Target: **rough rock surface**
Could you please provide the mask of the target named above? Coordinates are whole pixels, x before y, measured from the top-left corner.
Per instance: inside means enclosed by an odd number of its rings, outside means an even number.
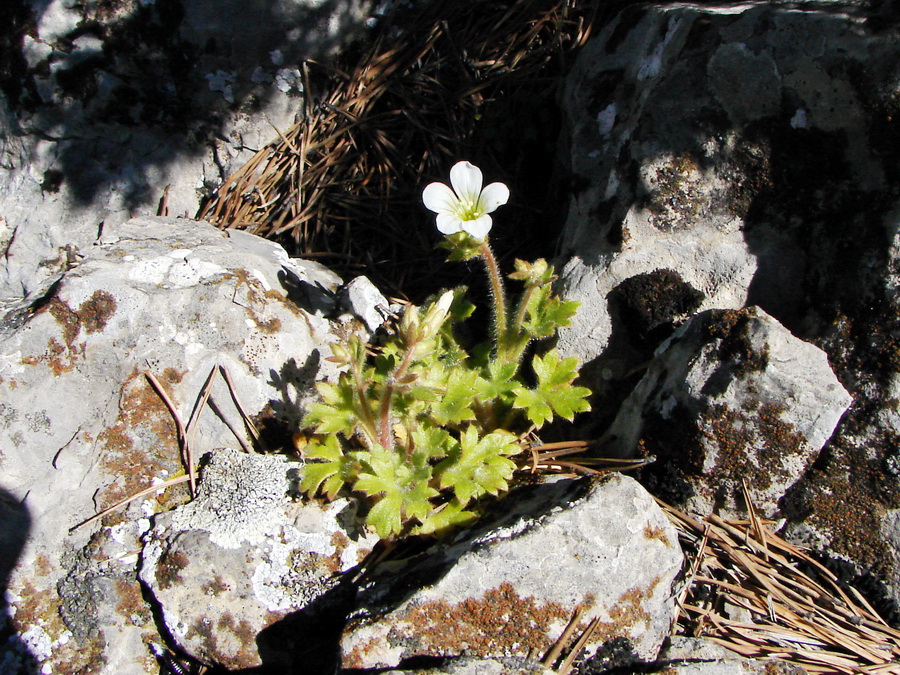
[[[202,199],[253,154],[294,122],[303,105],[301,64],[305,58],[320,58],[356,38],[364,27],[368,2],[357,1],[288,0],[284,2],[247,2],[243,0],[116,0],[112,2],[72,2],[68,0],[4,0],[0,54],[0,244],[7,254],[0,276],[0,298],[17,298],[35,291],[43,280],[65,266],[67,247],[90,245],[103,225],[114,225],[137,215],[154,215],[164,200],[164,215],[194,216]]]
[[[553,671],[534,662],[519,658],[499,659],[479,659],[463,657],[459,659],[454,659],[442,666],[411,671],[407,670],[396,670],[382,671],[384,675],[399,675],[415,673],[417,675],[552,675]]]
[[[288,259],[282,248],[243,232],[222,232],[203,222],[144,217],[107,229],[102,240],[79,255],[36,305],[21,307],[3,317],[0,346],[0,483],[17,502],[23,500],[32,527],[7,593],[14,625],[36,659],[55,672],[146,673],[155,663],[146,643],[163,645],[135,575],[141,535],[149,526],[148,517],[177,505],[185,496],[184,485],[136,501],[127,510],[69,534],[70,528],[102,508],[177,474],[181,467],[172,417],[143,374],[154,373],[186,421],[214,365],[227,367],[243,405],[271,439],[290,429],[311,390],[310,381],[334,374],[333,366],[319,357],[336,332],[360,325],[355,321],[345,327],[325,318],[340,279],[317,264]],[[201,414],[195,444],[198,454],[237,441],[222,421],[223,417],[238,431],[244,427],[221,377],[210,394],[221,416],[207,409]]]
[[[777,514],[779,498],[805,474],[852,401],[831,370],[823,351],[798,339],[763,311],[753,307],[742,310],[709,310],[693,316],[659,347],[657,354],[604,437],[604,453],[615,457],[656,456],[658,465],[645,471],[666,501],[703,515],[715,512],[733,515],[742,512],[741,479],[746,481],[755,506],[769,518]]]
[[[589,648],[590,652],[607,642],[625,639],[631,659],[652,660],[669,631],[674,614],[671,586],[683,560],[673,526],[648,494],[634,479],[616,474],[605,481],[562,481],[516,491],[500,504],[507,511],[476,529],[462,533],[457,540],[430,552],[423,560],[382,569],[361,593],[359,613],[352,617],[342,641],[343,665],[350,668],[393,667],[415,656],[474,656],[483,658],[527,656],[531,649],[543,654],[561,634],[577,607],[582,607],[584,626],[597,616],[601,623]]]
[[[809,283],[824,276],[827,286],[818,298],[833,303],[842,230],[866,232],[866,246],[883,236],[893,191],[884,115],[896,105],[890,85],[899,48],[891,32],[881,32],[845,7],[746,3],[738,5],[632,7],[624,11],[581,53],[567,84],[565,104],[572,136],[571,162],[577,185],[562,243],[569,258],[561,276],[566,295],[583,303],[571,329],[561,331],[561,346],[618,379],[643,359],[676,323],[694,311],[757,304],[793,330],[812,319],[827,320],[829,316],[806,316],[809,311],[829,312],[811,304]],[[852,250],[854,256],[864,256],[862,240]]]
[[[806,671],[800,667],[791,665],[775,659],[763,661],[759,660],[747,659],[716,644],[705,640],[678,636],[673,636],[661,652],[658,664],[666,666],[661,672],[673,675],[803,675]]]
[[[599,393],[592,433],[602,433],[642,374],[640,368],[664,339],[693,312],[758,305],[799,338],[825,350],[834,373],[855,400],[820,457],[782,501],[788,537],[849,561],[885,580],[896,577],[897,550],[882,534],[885,515],[900,507],[900,474],[897,447],[900,436],[900,330],[897,235],[900,225],[900,103],[895,91],[900,75],[900,47],[891,3],[747,3],[634,5],[625,9],[582,51],[567,82],[565,105],[570,135],[574,194],[564,235],[561,283],[567,297],[583,302],[573,325],[560,334],[561,351],[586,360],[585,382]]]
[[[204,663],[235,669],[261,665],[264,654],[267,667],[290,668],[294,652],[304,636],[269,643],[256,639],[259,632],[293,612],[301,610],[337,587],[340,575],[357,566],[378,541],[376,536],[356,530],[360,521],[347,499],[327,504],[292,502],[289,496],[292,488],[291,463],[283,456],[252,455],[224,448],[215,450],[203,472],[198,495],[192,502],[156,517],[152,528],[145,536],[139,576],[161,606],[166,627],[181,649]]]

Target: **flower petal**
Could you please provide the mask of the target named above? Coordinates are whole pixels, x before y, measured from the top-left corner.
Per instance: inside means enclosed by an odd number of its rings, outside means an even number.
[[[424,205],[430,210],[437,213],[455,212],[459,200],[448,185],[438,182],[433,182],[427,186],[423,191],[422,198]]]
[[[457,233],[463,229],[463,223],[455,214],[444,212],[437,213],[436,225],[438,230],[443,234],[447,235]]]
[[[483,181],[482,173],[480,169],[467,161],[460,161],[451,168],[450,175],[451,185],[461,201],[474,203],[475,204],[478,200]]]
[[[490,213],[500,206],[506,204],[509,198],[510,194],[509,188],[503,182],[494,182],[485,187],[481,194],[479,201],[480,210],[486,213]]]
[[[462,221],[462,229],[477,239],[484,239],[492,227],[492,220],[490,216],[485,214],[474,220]]]

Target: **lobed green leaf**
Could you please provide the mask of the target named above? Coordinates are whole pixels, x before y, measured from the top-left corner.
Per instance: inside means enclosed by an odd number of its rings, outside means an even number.
[[[535,354],[532,364],[538,379],[537,385],[533,390],[520,385],[514,390],[515,396],[514,407],[524,410],[529,420],[539,428],[552,419],[555,414],[571,421],[576,413],[591,410],[587,399],[591,393],[588,388],[571,385],[577,375],[578,360],[574,357],[561,359],[555,347],[542,357]]]
[[[443,489],[452,488],[459,502],[463,505],[484,494],[497,494],[508,489],[508,482],[512,477],[516,465],[505,456],[517,454],[521,450],[514,435],[505,431],[494,431],[479,439],[478,432],[474,426],[469,426],[461,436],[459,447],[437,466],[435,471],[440,477],[439,485]]]
[[[399,452],[390,451],[377,444],[370,451],[359,453],[363,468],[352,488],[373,498],[375,502],[365,520],[383,539],[401,533],[405,523],[412,519],[424,520],[432,508],[431,499],[439,495],[438,491],[430,486],[431,466],[413,467],[404,462]]]
[[[553,336],[559,327],[570,325],[569,321],[576,312],[579,305],[578,301],[565,301],[554,295],[549,285],[533,289],[526,306],[525,318],[521,327],[531,336],[538,339]]]
[[[320,492],[326,496],[329,500],[333,500],[344,484],[353,480],[353,472],[358,465],[353,456],[346,456],[343,452],[337,436],[330,435],[320,439],[312,439],[303,450],[303,455],[306,462],[303,466],[301,473],[300,489],[311,497]]]

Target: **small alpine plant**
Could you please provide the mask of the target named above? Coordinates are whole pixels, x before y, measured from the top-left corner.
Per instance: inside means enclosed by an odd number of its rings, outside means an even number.
[[[366,524],[385,540],[415,534],[432,534],[473,521],[477,499],[507,491],[517,465],[512,458],[525,451],[524,436],[558,416],[571,421],[576,413],[589,410],[589,390],[572,384],[578,373],[577,358],[561,358],[556,349],[535,350],[527,370],[522,363],[529,343],[552,337],[574,314],[579,303],[562,300],[553,293],[554,270],[543,258],[531,263],[516,259],[510,278],[522,286],[515,303],[508,304],[498,265],[488,241],[493,212],[509,200],[508,187],[499,181],[483,187],[482,171],[464,160],[450,170],[450,185],[434,182],[423,190],[423,205],[436,214],[436,223],[451,261],[483,259],[491,288],[493,327],[490,341],[468,349],[457,338],[454,328],[474,312],[463,287],[445,291],[419,307],[410,306],[380,347],[369,346],[356,336],[333,346],[330,360],[345,368],[336,382],[318,383],[321,400],[312,405],[303,423],[312,430],[304,449],[300,488],[311,497],[320,494],[331,500],[343,493],[357,497],[366,505]]]

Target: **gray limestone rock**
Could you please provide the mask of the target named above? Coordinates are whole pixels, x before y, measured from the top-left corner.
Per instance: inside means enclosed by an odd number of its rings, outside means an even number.
[[[834,318],[831,308],[863,293],[873,269],[880,269],[892,233],[884,219],[896,201],[888,177],[897,158],[884,146],[883,111],[897,107],[893,91],[900,48],[890,31],[879,31],[877,17],[862,17],[855,4],[752,3],[651,5],[627,8],[584,48],[568,78],[564,104],[571,136],[571,168],[576,186],[563,236],[560,282],[564,295],[582,304],[570,327],[560,330],[560,350],[590,363],[588,372],[594,391],[615,396],[628,386],[618,387],[691,312],[756,304],[807,340],[819,336]],[[647,327],[628,319],[637,309],[656,312],[659,329],[648,335]],[[635,298],[635,284],[644,288]]]
[[[89,247],[101,227],[115,225],[137,215],[194,216],[205,197],[254,154],[295,122],[303,108],[302,65],[305,59],[325,57],[362,35],[369,7],[363,0],[258,2],[242,0],[117,0],[113,2],[72,2],[68,0],[14,0],[3,20],[9,21],[0,108],[0,244],[7,253],[0,269],[0,299],[17,299],[35,292],[45,280],[66,266],[67,249]]]
[[[341,291],[340,299],[343,308],[349,313],[355,316],[363,322],[370,332],[374,333],[391,316],[392,310],[390,303],[382,294],[378,288],[365,276],[359,276],[350,281]]]
[[[603,440],[604,454],[626,458],[646,454],[656,456],[658,467],[649,471],[657,477],[664,497],[703,515],[721,509],[730,513],[741,507],[741,479],[746,481],[755,506],[769,518],[777,513],[779,499],[800,479],[830,437],[852,400],[830,369],[825,352],[798,339],[762,310],[753,307],[742,310],[708,310],[692,317],[660,346],[646,373],[625,402]]]
[[[224,448],[213,451],[204,470],[197,499],[155,519],[153,528],[145,535],[140,577],[161,607],[166,627],[181,649],[203,662],[233,668],[249,668],[261,665],[261,653],[266,653],[266,666],[290,669],[294,652],[303,639],[270,641],[257,637],[263,630],[293,612],[302,610],[337,587],[341,574],[357,566],[375,545],[378,537],[359,531],[354,508],[345,499],[326,504],[292,502],[288,495],[291,489],[291,463],[282,456],[252,455]]]
[[[717,644],[701,639],[673,635],[662,650],[658,662],[665,666],[660,672],[682,675],[803,675],[806,671],[802,668],[777,659],[767,660],[748,659]]]
[[[107,228],[97,244],[84,250],[38,301],[7,316],[0,330],[0,486],[25,510],[0,509],[0,529],[14,541],[21,533],[12,526],[30,521],[30,531],[9,584],[8,598],[15,628],[44,668],[55,669],[64,664],[77,670],[125,675],[150,672],[156,662],[147,644],[163,644],[135,575],[142,535],[150,526],[150,518],[185,501],[184,485],[145,496],[100,523],[68,531],[100,509],[176,475],[182,470],[172,417],[144,375],[155,374],[184,420],[188,419],[210,372],[218,365],[227,367],[244,408],[263,426],[286,437],[304,411],[315,379],[335,376],[335,367],[321,358],[327,344],[360,325],[354,320],[344,326],[328,318],[341,279],[318,264],[288,259],[282,248],[246,233],[221,231],[204,222],[145,217]],[[241,434],[244,426],[221,376],[210,390],[218,415],[207,407],[200,415],[194,445],[198,454],[238,442],[223,420]]]
[[[384,671],[382,675],[413,675],[552,675],[553,671],[535,662],[519,658],[480,659],[463,657],[437,667],[412,670],[394,670]]]
[[[354,668],[392,667],[413,656],[469,656],[481,658],[527,656],[531,650],[542,655],[562,633],[577,607],[582,607],[584,627],[596,616],[600,626],[589,645],[589,652],[616,638],[627,642],[632,659],[653,660],[675,617],[672,585],[683,561],[674,528],[647,492],[631,478],[616,474],[603,481],[567,480],[514,491],[500,503],[500,513],[486,519],[483,525],[427,552],[420,559],[383,566],[360,594],[360,610],[352,617],[342,641],[343,665]]]
[[[859,571],[877,569],[883,582],[896,578],[899,558],[883,535],[885,516],[900,506],[897,439],[900,434],[900,318],[898,298],[898,205],[900,49],[894,3],[743,2],[629,5],[582,50],[568,77],[563,104],[569,131],[573,192],[558,265],[562,293],[583,303],[571,326],[560,331],[560,352],[581,357],[583,382],[597,393],[586,436],[605,432],[661,342],[694,312],[758,306],[797,337],[826,351],[833,372],[855,400],[816,462],[782,502],[787,538],[857,565]]]

